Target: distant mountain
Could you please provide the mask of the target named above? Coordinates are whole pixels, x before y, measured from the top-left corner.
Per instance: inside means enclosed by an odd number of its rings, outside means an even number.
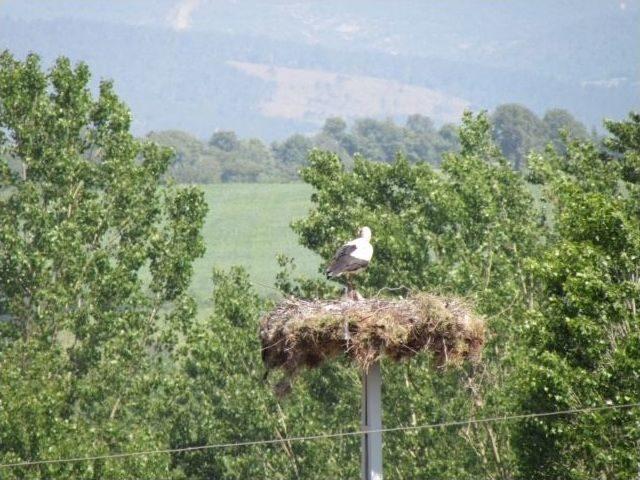
[[[232,129],[242,135],[273,139],[317,130],[325,117],[336,115],[347,119],[366,116],[401,118],[414,112],[428,115],[439,124],[457,119],[465,107],[491,109],[504,102],[520,102],[540,114],[551,107],[567,108],[588,125],[599,126],[603,116],[619,118],[640,107],[640,9],[637,1],[615,2],[508,2],[500,3],[463,1],[441,2],[407,1],[394,2],[329,0],[322,2],[195,1],[82,2],[78,0],[49,2],[7,2],[0,6],[0,46],[21,57],[31,50],[41,54],[47,64],[60,54],[88,62],[96,78],[114,78],[118,91],[134,112],[136,132],[142,134],[152,130],[181,129],[205,138],[217,129]]]

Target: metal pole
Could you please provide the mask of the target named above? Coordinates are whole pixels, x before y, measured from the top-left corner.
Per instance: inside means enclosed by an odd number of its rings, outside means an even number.
[[[362,431],[382,429],[381,376],[380,365],[377,361],[369,368],[368,372],[363,374],[362,405]],[[362,480],[382,480],[383,476],[382,461],[382,433],[378,431],[373,433],[365,433],[362,437]]]

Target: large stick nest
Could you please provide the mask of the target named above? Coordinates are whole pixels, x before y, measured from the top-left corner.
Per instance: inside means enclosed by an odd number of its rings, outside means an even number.
[[[268,369],[282,368],[287,376],[291,377],[303,367],[315,368],[325,361],[344,354],[365,370],[383,355],[396,361],[413,356],[422,351],[431,352],[437,366],[461,363],[464,359],[479,360],[484,341],[485,326],[482,317],[475,315],[467,303],[459,298],[420,293],[405,299],[368,299],[358,300],[308,301],[297,299],[285,299],[273,310],[262,318],[260,328],[263,360]]]

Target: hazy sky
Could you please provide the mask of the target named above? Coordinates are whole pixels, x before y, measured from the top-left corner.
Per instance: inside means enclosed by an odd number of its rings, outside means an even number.
[[[415,91],[416,109],[439,120],[438,111],[459,111],[458,105],[490,109],[503,102],[523,102],[540,114],[550,107],[567,107],[590,126],[599,124],[603,116],[621,117],[627,110],[640,108],[640,0],[446,0],[324,0],[320,1],[194,0],[50,0],[46,1],[0,0],[0,48],[8,48],[20,55],[36,50],[47,62],[60,55],[87,61],[97,75],[112,77],[134,112],[137,130],[176,127],[204,134],[213,128],[231,128],[268,136],[315,129],[323,114],[334,113],[350,118],[360,115],[397,116],[406,115]],[[345,97],[344,110],[315,108],[327,104],[327,97]],[[336,75],[345,75],[349,90],[340,89]],[[380,104],[366,105],[366,95],[374,96]],[[297,111],[295,119],[281,113]]]
[[[46,1],[0,0],[0,13],[19,19],[75,18],[138,25],[150,25],[182,31],[192,30],[209,31],[231,30],[276,35],[300,34],[302,26],[308,35],[301,35],[300,40],[310,39],[317,32],[331,32],[342,38],[352,38],[367,34],[372,30],[385,30],[389,33],[402,34],[396,27],[415,25],[426,27],[442,26],[440,30],[458,34],[466,33],[472,36],[481,33],[489,37],[509,36],[516,31],[527,33],[539,30],[541,34],[554,24],[594,16],[621,14],[637,17],[640,6],[639,0],[495,0],[491,1],[471,0],[399,0],[395,1],[355,0],[288,1],[284,0],[257,1],[253,0],[50,0]]]

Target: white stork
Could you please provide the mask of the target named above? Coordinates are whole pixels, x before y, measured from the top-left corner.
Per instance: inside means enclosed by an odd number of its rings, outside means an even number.
[[[359,234],[357,238],[348,242],[338,249],[334,256],[326,268],[326,274],[328,278],[336,278],[342,276],[346,277],[347,287],[347,296],[353,290],[353,286],[351,282],[351,277],[363,270],[368,266],[373,254],[373,248],[370,243],[371,235],[371,231],[369,227],[365,226],[359,229]]]

